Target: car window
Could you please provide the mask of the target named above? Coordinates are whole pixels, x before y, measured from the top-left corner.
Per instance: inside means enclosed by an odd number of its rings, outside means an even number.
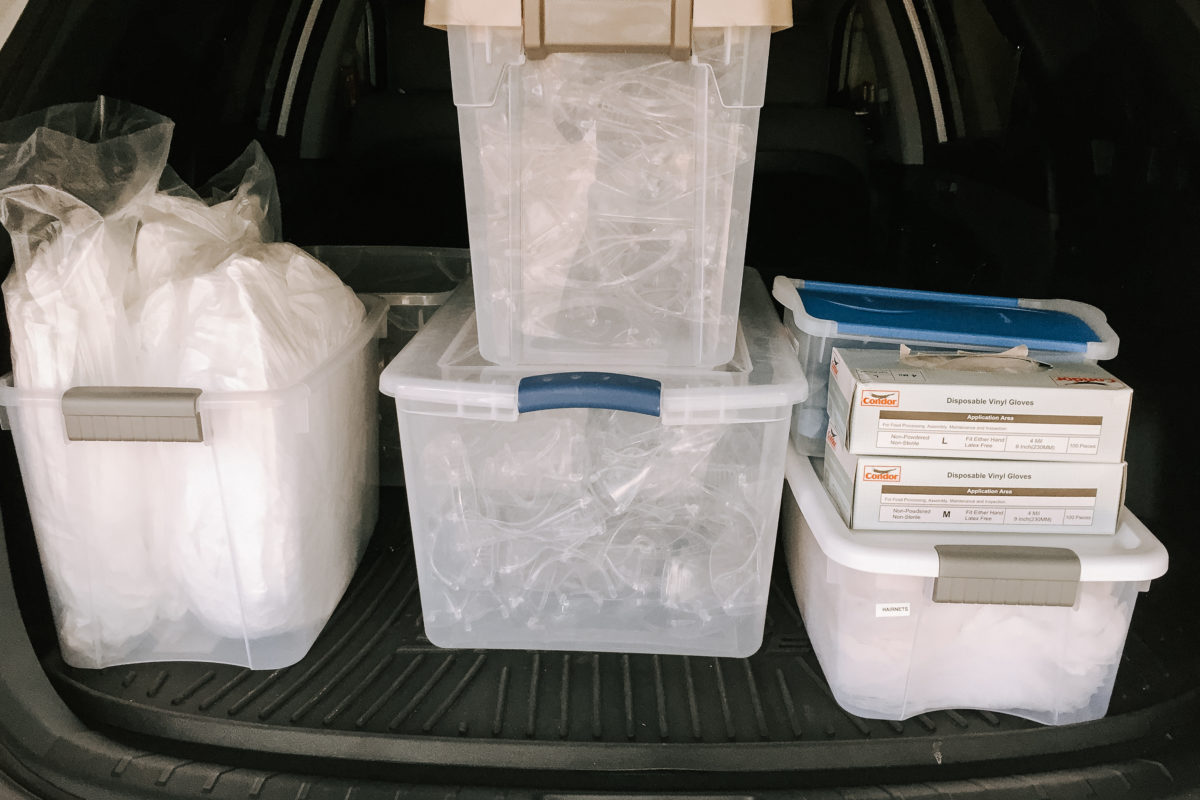
[[[921,5],[926,13],[935,50],[943,66],[940,76],[943,101],[949,103],[950,138],[997,136],[1004,133],[1007,128],[1020,66],[1021,50],[1002,34],[982,0],[925,0]]]
[[[834,105],[851,110],[863,123],[863,129],[868,141],[873,144],[881,143],[884,136],[883,123],[889,112],[890,94],[886,75],[878,67],[873,43],[869,40],[866,18],[856,2],[846,8],[839,24],[834,45],[836,50],[831,101]]]
[[[23,10],[27,4],[27,0],[0,0],[0,48],[6,42]]]

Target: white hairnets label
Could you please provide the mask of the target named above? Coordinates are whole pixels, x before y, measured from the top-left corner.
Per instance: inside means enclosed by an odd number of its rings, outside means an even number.
[[[875,616],[878,618],[891,617],[910,617],[911,609],[910,603],[905,602],[903,603],[886,603],[876,604],[876,612]]]

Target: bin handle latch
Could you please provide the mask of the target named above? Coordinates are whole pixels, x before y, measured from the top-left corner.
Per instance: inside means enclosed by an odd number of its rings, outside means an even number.
[[[198,403],[201,390],[192,388],[87,386],[70,388],[62,396],[62,410],[67,436],[70,441],[144,442],[203,442],[203,435]]]
[[[1080,577],[1080,563],[1078,555],[1071,549],[1050,547],[984,545],[935,545],[939,561],[939,574],[934,583],[932,600],[936,603],[956,603],[1070,607],[1075,605]]]
[[[694,0],[661,0],[657,2],[621,3],[604,3],[606,14],[597,10],[595,4],[574,2],[570,0],[521,0],[524,35],[524,52],[527,59],[538,60],[556,52],[608,52],[664,54],[677,61],[687,60],[691,54],[692,8]]]
[[[591,408],[627,411],[656,417],[660,415],[661,397],[661,382],[651,379],[614,373],[594,372],[565,372],[525,377],[519,382],[517,397],[519,413],[564,408]]]

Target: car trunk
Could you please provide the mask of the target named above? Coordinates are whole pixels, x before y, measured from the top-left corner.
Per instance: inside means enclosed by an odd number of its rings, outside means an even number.
[[[1,436],[3,539],[0,555],[0,773],[45,796],[441,797],[544,796],[549,792],[660,794],[665,791],[744,796],[855,787],[866,796],[1029,796],[1089,790],[1095,796],[1163,796],[1196,784],[1195,749],[1200,706],[1197,606],[1190,575],[1200,564],[1190,500],[1200,428],[1188,418],[1190,316],[1197,302],[1192,272],[1200,261],[1200,204],[1196,195],[1196,29],[1183,16],[1121,2],[1057,4],[1054,14],[1028,2],[962,4],[947,39],[946,63],[958,63],[970,25],[988,24],[995,68],[970,84],[1004,113],[989,117],[968,97],[941,144],[904,3],[795,3],[795,27],[774,37],[755,179],[747,262],[768,275],[985,294],[1073,298],[1102,308],[1121,339],[1120,355],[1105,367],[1134,387],[1126,503],[1168,547],[1172,567],[1138,601],[1107,717],[1058,729],[987,711],[940,710],[899,722],[858,718],[837,707],[807,638],[781,556],[776,558],[763,646],[751,659],[587,653],[445,650],[424,637],[404,488],[382,488],[380,521],[358,573],[314,649],[299,664],[271,672],[200,663],[153,663],[93,670],[69,668],[60,657],[10,436]],[[420,2],[154,4],[137,2],[59,4],[32,0],[0,59],[0,120],[55,103],[114,94],[161,112],[177,122],[171,163],[186,181],[200,182],[258,137],[278,170],[286,240],[312,247],[358,291],[442,292],[449,286],[428,263],[461,263],[467,243],[462,178],[443,33],[420,26]],[[352,269],[367,249],[395,271]]]

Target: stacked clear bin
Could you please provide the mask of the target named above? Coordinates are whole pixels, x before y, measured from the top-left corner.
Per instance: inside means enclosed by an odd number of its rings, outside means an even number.
[[[1137,597],[1167,570],[1167,550],[1129,510],[1122,510],[1116,534],[1096,536],[852,531],[842,522],[809,460],[792,451],[789,455],[782,527],[789,572],[806,629],[835,699],[849,713],[868,718],[903,720],[929,711],[968,708],[1009,714],[1047,724],[1070,724],[1102,718],[1107,711]],[[947,603],[938,584],[974,582],[974,589],[992,600]],[[1060,603],[1018,602],[1016,594],[1031,598],[1043,591],[1059,595]]]
[[[303,379],[290,387],[268,391],[224,392],[113,387],[73,389],[67,393],[13,388],[9,375],[0,386],[0,419],[12,432],[65,662],[74,667],[97,668],[129,663],[184,660],[238,664],[254,669],[277,669],[300,661],[319,635],[353,575],[377,516],[376,393],[378,342],[385,324],[386,305],[380,299],[363,295],[366,313],[354,336]]]
[[[382,299],[387,305],[386,334],[379,343],[379,370],[393,359],[451,295],[452,291],[470,272],[469,253],[466,249],[385,245],[319,245],[306,248],[317,258],[326,264],[345,282]],[[381,486],[403,486],[403,467],[394,406],[390,398],[378,395],[379,482]]]
[[[1032,299],[960,294],[811,281],[776,276],[771,293],[784,309],[784,321],[811,390],[807,399],[795,407],[791,438],[801,455],[823,456],[828,422],[827,403],[831,353],[834,348],[896,349],[903,344],[923,352],[972,351],[1001,351],[1022,343],[1028,347],[1032,358],[1058,364],[1115,358],[1120,341],[1100,309],[1084,303],[1062,299]],[[809,309],[804,300],[804,294],[821,299]],[[1039,329],[1041,337],[1030,337],[1029,331]]]
[[[447,30],[455,102],[459,116],[473,283],[460,289],[386,369],[379,385],[396,403],[426,633],[435,645],[745,656],[757,649],[762,638],[791,406],[806,390],[760,277],[743,267],[753,165],[771,29],[791,24],[788,0],[748,8],[714,3],[694,10],[688,0],[428,0],[425,22]]]
[[[790,23],[790,4],[774,3],[786,12],[781,20],[733,8],[711,18],[691,17],[691,2],[546,0],[526,3],[523,30],[520,3],[498,2],[455,16],[427,6],[427,21],[447,27],[455,103],[458,107],[468,221],[482,355],[493,363],[632,364],[715,367],[730,360],[734,344],[759,113],[763,101],[771,22]],[[566,48],[598,51],[562,52],[539,39],[536,54],[529,25],[540,16],[545,40],[559,35]],[[632,43],[667,34],[666,50]]]
[[[469,285],[462,286],[382,374],[381,389],[396,399],[425,629],[430,640],[439,646],[667,653],[739,657],[751,655],[761,644],[775,540],[791,405],[805,395],[805,385],[761,279],[750,270],[743,285],[737,357],[721,369],[612,367],[607,371],[546,372],[544,368],[493,365],[480,356],[481,333]]]
[[[1001,351],[1023,344],[1032,358],[1059,365],[1098,361],[1115,356],[1120,341],[1098,308],[1073,301],[977,296],[776,278],[772,293],[785,309],[785,322],[798,363],[815,389],[794,411],[782,527],[789,572],[803,620],[834,698],[849,714],[898,721],[930,711],[965,708],[1005,713],[1048,724],[1069,724],[1097,719],[1106,713],[1138,594],[1167,570],[1167,550],[1128,509],[1120,508],[1114,533],[1082,534],[962,529],[879,531],[848,528],[817,473],[838,456],[825,440],[832,349],[843,354],[842,376],[864,349],[898,350],[905,344],[920,352]],[[929,458],[929,462],[954,468],[954,458]],[[896,377],[881,368],[881,382]]]

